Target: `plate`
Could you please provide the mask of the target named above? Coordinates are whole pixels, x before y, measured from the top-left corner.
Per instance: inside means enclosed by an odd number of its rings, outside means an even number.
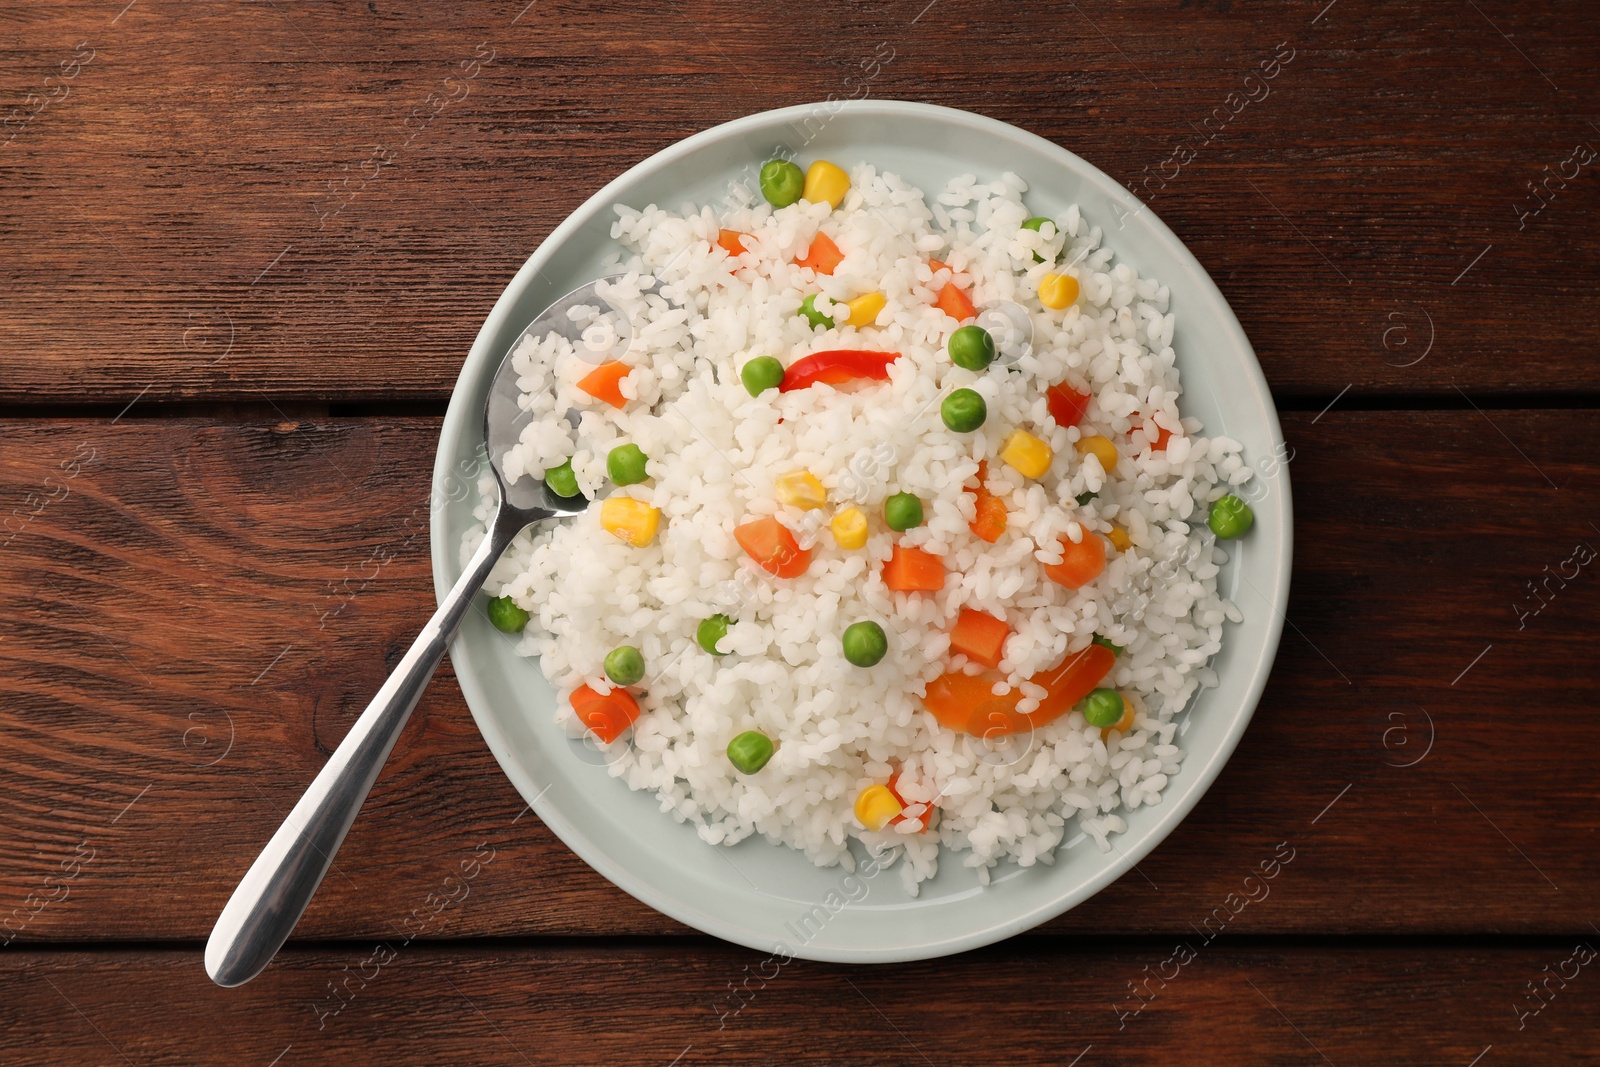
[[[498,363],[524,326],[557,297],[601,274],[602,259],[611,251],[612,206],[720,202],[731,180],[753,181],[757,168],[782,150],[803,161],[825,157],[847,168],[863,161],[899,174],[933,196],[952,177],[969,171],[988,181],[1011,169],[1029,183],[1028,203],[1037,214],[1058,215],[1076,201],[1090,225],[1100,225],[1117,257],[1171,288],[1185,414],[1201,417],[1208,432],[1242,441],[1245,460],[1258,470],[1251,496],[1256,522],[1249,537],[1236,544],[1218,587],[1242,609],[1245,622],[1225,628],[1223,649],[1212,663],[1221,684],[1198,695],[1185,716],[1184,761],[1158,805],[1124,813],[1129,828],[1105,854],[1087,837],[1057,850],[1054,865],[995,867],[988,887],[949,850],[941,856],[940,873],[911,898],[892,867],[870,876],[814,867],[801,853],[756,837],[730,848],[704,844],[691,827],[661,813],[652,793],[635,792],[609,776],[597,749],[568,739],[553,718],[556,696],[533,661],[520,657],[479,611],[470,614],[449,651],[459,683],[479,729],[505,773],[542,820],[589,865],[631,895],[688,926],[778,957],[865,963],[925,959],[992,943],[1056,916],[1106,887],[1152,850],[1194,807],[1236,746],[1257,704],[1278,644],[1288,592],[1291,545],[1291,501],[1281,432],[1262,371],[1236,318],[1209,276],[1174,234],[1126,190],[1081,158],[1033,134],[976,114],[913,102],[861,101],[805,105],[756,114],[689,137],[637,165],[596,193],[551,233],[513,278],[475,339],[448,406],[434,472],[431,537],[434,580],[440,599],[462,572],[458,545],[473,520],[484,399]]]

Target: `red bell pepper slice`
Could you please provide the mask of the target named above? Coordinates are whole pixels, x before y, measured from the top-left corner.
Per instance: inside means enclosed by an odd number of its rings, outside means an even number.
[[[837,386],[858,379],[888,380],[888,366],[899,357],[899,353],[863,350],[828,350],[803,357],[789,366],[779,387],[779,392],[788,392],[808,387],[819,382]]]
[[[1063,381],[1052,386],[1045,392],[1050,413],[1060,427],[1067,427],[1078,425],[1082,420],[1092,398],[1089,394],[1081,393]]]

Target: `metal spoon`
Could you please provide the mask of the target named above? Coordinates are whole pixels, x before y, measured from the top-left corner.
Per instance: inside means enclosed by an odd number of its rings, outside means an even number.
[[[286,940],[312,898],[451,639],[495,563],[514,537],[533,522],[579,514],[590,502],[583,497],[561,498],[531,478],[524,477],[508,485],[500,465],[532,417],[518,405],[518,376],[510,357],[523,337],[557,331],[577,341],[577,328],[566,313],[575,305],[603,303],[594,281],[560,298],[535,319],[512,346],[498,368],[485,405],[484,430],[490,464],[498,484],[499,501],[486,536],[443,602],[242,880],[222,912],[207,943],[204,966],[214,982],[227,988],[245,983],[264,969]]]

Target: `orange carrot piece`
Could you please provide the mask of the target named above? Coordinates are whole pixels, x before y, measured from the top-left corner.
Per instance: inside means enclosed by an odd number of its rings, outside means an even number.
[[[953,652],[959,652],[971,660],[992,670],[998,668],[1002,655],[1004,643],[1011,633],[1009,626],[1004,620],[970,608],[963,608],[950,635],[950,647]]]
[[[811,551],[801,549],[794,535],[774,517],[769,516],[747,522],[734,529],[735,539],[751,558],[768,573],[780,578],[796,577],[806,572],[812,557]]]
[[[836,267],[844,258],[843,254],[832,240],[824,234],[819,232],[815,236],[805,255],[794,261],[797,266],[810,268],[820,275],[832,275]]]
[[[920,821],[921,825],[920,833],[926,833],[931,827],[937,808],[936,804],[929,802],[916,802],[923,804],[924,809],[921,814],[915,817],[915,821]],[[901,805],[902,809],[910,805],[898,791],[897,784],[900,776],[898,772],[887,782],[887,787]],[[902,814],[896,816],[891,820],[891,824],[898,824],[914,820],[902,810]]]
[[[1003,501],[986,490],[978,490],[977,495],[977,514],[970,527],[975,536],[989,543],[995,543],[1007,530],[1007,510]]]
[[[941,289],[934,304],[960,323],[976,315],[976,307],[962,290],[950,282]]]
[[[1081,541],[1076,544],[1064,536],[1060,541],[1063,557],[1061,563],[1045,565],[1044,569],[1047,577],[1058,584],[1075,589],[1080,587],[1095,579],[1104,571],[1106,564],[1106,541],[1100,534],[1085,531]]]
[[[891,558],[883,567],[883,580],[890,590],[899,592],[920,591],[938,591],[943,589],[946,576],[945,567],[941,557],[913,547],[897,545],[892,550]]]
[[[989,543],[995,543],[1007,530],[1007,510],[1003,501],[986,489],[987,461],[980,461],[976,488],[966,490],[975,494],[976,511],[975,518],[969,525],[974,535]]]
[[[601,742],[612,743],[633,724],[641,713],[636,699],[625,689],[618,687],[603,695],[586,685],[582,685],[570,696],[570,703],[580,720]]]
[[[937,259],[929,259],[930,270],[936,273],[940,270],[947,269],[949,265]]]
[[[1136,454],[1141,453],[1146,450],[1154,452],[1162,452],[1166,450],[1168,442],[1174,435],[1171,431],[1157,423],[1156,427],[1157,433],[1153,443],[1146,437],[1143,431],[1143,417],[1136,417],[1134,430],[1131,443]]]
[[[619,383],[632,370],[629,366],[619,361],[612,360],[602,363],[577,383],[578,387],[590,395],[618,409],[622,409],[627,402],[620,390]]]
[[[736,257],[745,252],[744,239],[750,237],[748,233],[721,228],[716,244],[725,250],[731,256]]]

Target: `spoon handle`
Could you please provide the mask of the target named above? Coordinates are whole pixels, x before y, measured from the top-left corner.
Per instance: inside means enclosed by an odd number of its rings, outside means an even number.
[[[501,553],[527,521],[502,502],[489,526],[489,531],[460,577],[404,656],[244,877],[218,919],[205,950],[205,967],[212,980],[225,988],[240,985],[257,975],[281,948],[313,896],[459,624]]]

